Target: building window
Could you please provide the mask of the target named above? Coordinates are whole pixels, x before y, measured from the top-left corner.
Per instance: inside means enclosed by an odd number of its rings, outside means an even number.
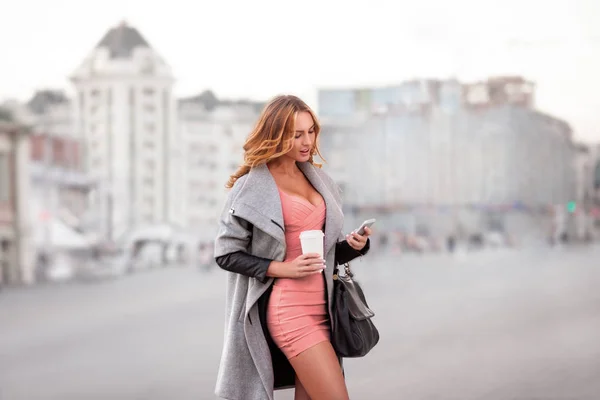
[[[202,152],[204,148],[205,147],[201,144],[195,143],[191,143],[193,144],[189,144],[188,149],[189,147],[190,152]]]
[[[154,207],[154,199],[151,197],[145,197],[144,200],[144,204],[147,209],[153,209]]]
[[[155,94],[155,90],[152,88],[144,88],[143,90],[143,94],[147,96],[153,96]]]
[[[596,164],[594,172],[594,189],[600,189],[600,159]]]
[[[11,242],[7,240],[1,240],[0,243],[0,284],[7,283],[11,282],[12,278],[10,268],[10,262],[11,262],[10,258]]]
[[[8,202],[10,199],[10,194],[11,184],[10,180],[11,178],[9,160],[9,155],[0,153],[0,202]]]
[[[144,110],[149,113],[153,113],[157,110],[156,109],[155,105],[151,104],[145,104],[144,106]]]
[[[145,126],[146,131],[149,133],[154,133],[156,129],[156,125],[153,123],[146,123]]]

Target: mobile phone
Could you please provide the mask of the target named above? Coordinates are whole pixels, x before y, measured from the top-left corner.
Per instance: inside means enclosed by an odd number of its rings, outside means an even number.
[[[365,227],[369,227],[370,228],[376,221],[376,219],[372,218],[374,219],[369,219],[364,221],[359,228],[355,230],[356,233],[360,235],[363,235],[365,232]]]

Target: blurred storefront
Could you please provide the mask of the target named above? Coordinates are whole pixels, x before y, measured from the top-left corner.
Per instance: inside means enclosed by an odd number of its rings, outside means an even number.
[[[22,126],[6,122],[0,122],[0,284],[10,285],[29,284],[34,283],[34,273],[33,269],[34,251],[32,244],[32,232],[27,203],[29,196],[29,144],[28,131]]]

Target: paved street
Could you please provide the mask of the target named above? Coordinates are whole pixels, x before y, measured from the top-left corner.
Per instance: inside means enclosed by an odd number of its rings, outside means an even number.
[[[363,359],[345,361],[352,399],[463,400],[475,399],[494,400],[591,400],[600,398],[600,252],[598,248],[562,249],[541,249],[518,251],[489,251],[472,255],[382,256],[355,263],[355,269],[375,312],[382,339],[376,350]],[[224,274],[217,270],[206,274],[190,268],[151,271],[113,281],[5,291],[0,294],[0,400],[195,400],[214,399],[213,388],[222,342],[224,295]],[[292,399],[290,391],[278,393],[278,399]]]

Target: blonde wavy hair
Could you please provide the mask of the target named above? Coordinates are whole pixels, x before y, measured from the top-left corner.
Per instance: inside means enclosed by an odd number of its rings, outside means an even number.
[[[231,188],[239,178],[249,173],[251,169],[271,161],[286,154],[293,149],[296,116],[300,113],[306,111],[311,115],[314,122],[315,142],[308,162],[321,168],[321,164],[316,164],[313,160],[313,156],[317,155],[324,161],[319,149],[318,142],[320,127],[317,117],[308,105],[298,97],[291,95],[282,95],[274,98],[265,106],[256,125],[247,138],[243,147],[244,151],[244,161],[234,174],[230,176],[225,188]]]

